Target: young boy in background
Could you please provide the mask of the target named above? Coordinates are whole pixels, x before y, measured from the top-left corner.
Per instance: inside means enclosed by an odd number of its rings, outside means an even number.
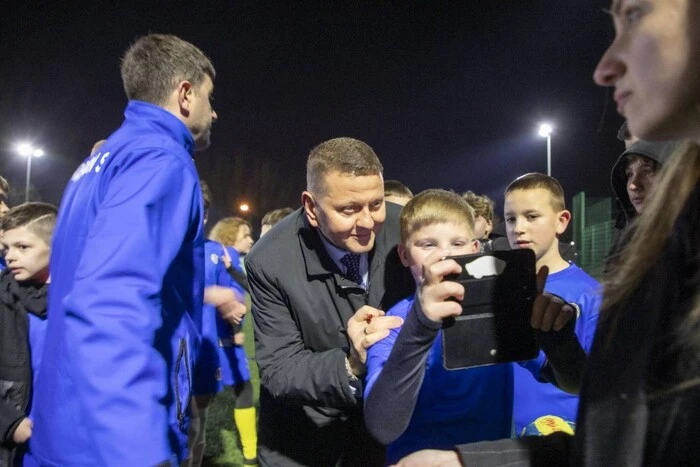
[[[576,308],[574,331],[584,351],[588,353],[592,344],[598,317],[601,297],[598,282],[573,263],[568,263],[560,254],[558,237],[565,231],[571,218],[570,212],[566,210],[563,190],[557,179],[543,174],[531,173],[522,176],[513,181],[505,190],[504,217],[508,238],[512,248],[531,249],[535,254],[537,271],[547,267],[548,274],[544,289],[548,293],[558,296]],[[516,433],[520,434],[524,427],[543,415],[555,415],[570,421],[575,421],[578,405],[578,395],[569,394],[550,384],[542,384],[532,375],[539,375],[546,361],[545,354],[541,351],[539,357],[523,365],[514,367],[515,394],[514,403],[514,416]]]
[[[51,238],[56,220],[56,207],[42,203],[26,203],[9,210],[0,223],[0,230],[4,231],[2,246],[6,252],[7,270],[0,272],[0,466],[20,465],[27,441],[31,438],[33,425],[29,416],[31,411],[32,383],[38,371],[46,327],[47,290],[49,279],[49,265]]]
[[[208,409],[215,395],[223,390],[222,371],[219,355],[219,321],[225,322],[228,328],[239,325],[246,312],[246,308],[243,299],[244,291],[233,282],[224,265],[224,248],[217,242],[207,239],[204,246],[205,254],[204,280],[205,290],[202,317],[202,339],[194,369],[190,424],[188,430],[188,442],[189,452],[187,461],[182,463],[180,467],[198,467],[202,465],[206,443],[206,424]],[[212,198],[211,190],[205,181],[200,180],[204,211],[204,224],[206,225]],[[231,302],[217,298],[216,294],[227,294],[234,293],[237,301],[236,306],[232,308],[217,309],[216,302]],[[234,332],[229,331],[229,339]]]
[[[399,254],[403,264],[409,268],[419,288],[417,294],[398,303],[387,312],[387,316],[399,316],[405,321],[401,328],[387,331],[368,349],[364,412],[366,426],[379,442],[387,445],[387,461],[391,463],[414,451],[428,448],[433,449],[448,448],[460,443],[507,438],[512,435],[513,364],[501,364],[458,370],[446,370],[442,365],[443,353],[440,331],[443,319],[461,314],[461,305],[451,299],[461,300],[468,291],[459,283],[448,281],[438,283],[439,293],[428,292],[425,286],[425,275],[430,267],[441,268],[440,281],[448,274],[461,272],[461,268],[454,260],[444,257],[476,253],[480,249],[474,234],[474,212],[465,200],[456,193],[440,190],[426,190],[409,201],[401,212]],[[573,315],[573,310],[540,295],[535,302],[535,309],[552,311],[551,320],[543,331],[560,330]],[[369,336],[373,334],[371,321],[364,333]],[[536,319],[532,327],[542,327]]]

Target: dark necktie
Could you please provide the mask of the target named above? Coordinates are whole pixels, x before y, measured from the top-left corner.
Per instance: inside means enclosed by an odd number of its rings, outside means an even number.
[[[360,274],[360,254],[349,253],[340,259],[340,261],[346,268],[346,272],[345,276],[350,280],[360,285],[362,284],[362,278]]]

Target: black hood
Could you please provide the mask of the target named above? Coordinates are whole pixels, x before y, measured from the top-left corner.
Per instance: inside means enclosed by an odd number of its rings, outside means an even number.
[[[657,161],[661,166],[665,164],[678,145],[678,142],[649,142],[640,140],[631,145],[628,149],[624,151],[613,166],[611,174],[611,185],[619,206],[624,213],[624,219],[618,219],[618,228],[624,227],[636,214],[635,209],[631,202],[627,193],[626,161],[628,156],[633,155],[641,155]]]

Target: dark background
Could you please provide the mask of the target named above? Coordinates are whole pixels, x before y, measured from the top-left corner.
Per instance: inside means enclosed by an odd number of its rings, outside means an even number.
[[[26,161],[13,150],[21,139],[43,147],[47,156],[32,163],[32,198],[57,203],[68,179],[96,141],[109,135],[121,122],[126,103],[119,75],[119,57],[135,38],[149,32],[173,33],[201,47],[212,59],[217,70],[214,107],[220,117],[212,132],[212,147],[194,157],[202,177],[210,183],[215,196],[213,218],[234,214],[243,200],[252,204],[252,212],[246,215],[256,228],[265,211],[287,205],[297,208],[304,185],[305,159],[311,147],[335,136],[354,136],[372,145],[385,166],[385,178],[400,179],[416,193],[431,186],[486,194],[501,202],[503,189],[516,176],[533,171],[546,172],[546,142],[536,135],[538,124],[545,119],[554,125],[552,174],[562,182],[569,199],[583,189],[591,196],[610,196],[609,171],[623,145],[614,138],[622,119],[616,114],[609,91],[593,85],[592,71],[614,33],[608,16],[601,10],[606,2],[567,0],[470,0],[461,2],[141,2],[126,6],[81,2],[2,2],[4,19],[0,31],[0,76],[4,93],[0,101],[0,173],[12,182],[14,202],[23,201]]]

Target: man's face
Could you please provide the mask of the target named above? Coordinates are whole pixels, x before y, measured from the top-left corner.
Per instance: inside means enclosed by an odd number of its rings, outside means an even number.
[[[9,207],[7,203],[8,199],[7,198],[7,194],[4,190],[0,189],[0,218],[3,217],[9,211]]]
[[[654,185],[656,177],[656,171],[652,161],[642,156],[631,156],[628,161],[625,173],[627,180],[626,188],[629,199],[638,214],[642,212],[646,200],[650,192]]]
[[[43,283],[48,279],[49,271],[50,246],[42,239],[24,227],[17,228],[4,231],[2,238],[2,245],[6,250],[5,259],[8,269],[13,275],[14,279],[19,282],[26,281],[32,281]]]
[[[479,245],[472,230],[467,223],[454,223],[443,222],[424,226],[412,233],[404,244],[399,244],[398,249],[401,260],[404,265],[410,268],[413,277],[417,285],[423,281],[423,265],[426,258],[436,249],[449,251],[450,256],[462,255],[475,253],[479,252]]]
[[[250,227],[244,224],[239,227],[237,235],[236,240],[233,246],[238,252],[245,254],[249,253],[253,245],[254,241],[252,237]]]
[[[359,254],[371,251],[377,234],[385,221],[386,213],[384,198],[383,180],[381,174],[356,176],[335,171],[325,175],[323,182],[324,192],[317,196],[305,190],[302,200],[309,223],[320,230],[323,235],[333,244],[342,249]]]
[[[212,109],[211,102],[213,90],[213,83],[210,76],[206,75],[200,86],[192,89],[190,112],[187,122],[187,126],[192,134],[195,141],[195,147],[197,151],[205,149],[210,146],[210,137],[212,124],[218,119],[216,112]]]
[[[534,251],[538,262],[553,259],[558,253],[558,240],[557,235],[564,232],[568,223],[570,215],[566,210],[558,212],[552,207],[551,194],[547,190],[539,188],[535,189],[517,189],[506,194],[504,206],[504,216],[509,243],[513,249],[530,249]]]
[[[262,238],[272,227],[272,225],[268,224],[263,224],[261,225],[260,238]]]

